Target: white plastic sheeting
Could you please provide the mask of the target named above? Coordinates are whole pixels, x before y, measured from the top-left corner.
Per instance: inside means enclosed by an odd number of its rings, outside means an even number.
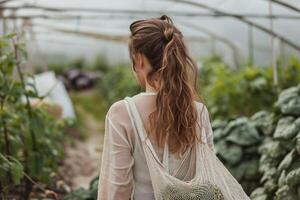
[[[232,63],[232,50],[225,44],[219,41],[215,41],[207,34],[189,27],[183,26],[186,21],[203,27],[229,40],[238,48],[239,56],[242,62],[247,60],[249,55],[249,49],[248,26],[244,23],[230,17],[204,17],[202,16],[192,17],[172,15],[172,12],[205,13],[212,13],[205,9],[177,2],[172,2],[164,0],[125,0],[119,1],[103,0],[99,1],[95,0],[88,0],[84,1],[80,0],[26,0],[22,1],[13,1],[6,5],[22,5],[24,2],[36,5],[63,8],[80,8],[111,9],[117,11],[112,13],[74,11],[66,13],[83,16],[99,16],[93,19],[81,18],[70,20],[36,19],[32,20],[33,23],[39,23],[66,28],[73,30],[89,31],[114,35],[129,35],[128,25],[134,20],[142,18],[157,17],[157,15],[146,14],[146,11],[160,11],[171,16],[187,38],[198,36],[202,38],[205,37],[207,41],[194,41],[189,44],[192,50],[193,57],[201,57],[211,55],[216,49],[216,53],[223,56],[227,62]],[[56,32],[52,32],[42,27],[33,27],[36,43],[32,43],[31,48],[32,52],[38,55],[44,54],[59,55],[67,55],[72,57],[83,56],[90,59],[99,53],[103,54],[112,62],[116,62],[129,61],[127,49],[127,44],[108,41],[96,41],[93,39]],[[211,7],[234,14],[250,14],[269,15],[269,0],[191,0],[191,1],[203,3]],[[258,64],[272,64],[271,36],[253,27],[253,35],[254,61]],[[300,46],[300,25],[300,20],[299,19],[273,19],[273,28],[275,32],[287,38]],[[284,15],[300,17],[300,13],[274,3],[272,5],[272,14],[277,15]],[[56,16],[63,13],[40,10],[28,10],[18,11],[17,14],[44,14]],[[249,17],[248,19],[265,27],[270,29],[270,19]],[[145,11],[145,14],[135,14],[131,13],[123,14],[118,13],[118,10],[132,10]],[[299,52],[287,46],[284,46],[285,54],[289,55],[293,54],[299,57]],[[284,0],[284,2],[294,6],[300,10],[300,0]]]
[[[45,99],[50,101],[62,107],[62,117],[65,118],[75,118],[75,115],[73,105],[69,96],[62,82],[55,77],[55,73],[51,71],[50,71],[34,75],[33,78],[28,78],[27,81],[29,83],[33,83],[34,81],[39,96],[46,96]]]

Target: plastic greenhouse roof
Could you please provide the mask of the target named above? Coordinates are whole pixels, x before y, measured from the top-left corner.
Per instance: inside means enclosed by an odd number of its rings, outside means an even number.
[[[91,58],[99,53],[103,53],[111,60],[118,61],[128,61],[127,44],[123,42],[100,39],[82,34],[70,33],[70,31],[77,32],[85,32],[115,36],[129,36],[129,24],[136,19],[154,17],[164,13],[172,17],[174,22],[183,33],[186,38],[194,56],[199,57],[210,55],[215,52],[224,56],[225,60],[232,64],[234,60],[232,45],[236,50],[239,59],[244,62],[250,54],[250,50],[253,45],[253,57],[255,62],[261,64],[270,64],[272,59],[272,41],[271,36],[256,28],[252,28],[245,23],[232,17],[222,15],[218,16],[209,10],[184,3],[188,1],[203,4],[230,14],[244,15],[246,19],[268,29],[273,30],[277,34],[287,39],[294,44],[300,46],[300,0],[288,0],[280,1],[294,7],[294,10],[267,0],[185,0],[180,1],[152,0],[124,0],[120,1],[104,0],[99,1],[95,0],[26,0],[20,1],[16,0],[8,2],[3,6],[9,8],[26,6],[39,6],[48,8],[48,10],[29,8],[16,10],[16,16],[30,16],[31,20],[27,24],[33,24],[25,27],[30,50],[33,56],[39,54],[61,55],[66,54],[71,57],[84,56]],[[282,52],[287,55],[294,54],[299,57],[299,52],[288,45],[283,45],[277,40],[273,41],[274,52]],[[9,16],[14,13],[8,9],[4,11],[4,16]],[[58,11],[50,11],[49,8],[66,9]],[[19,19],[16,23],[21,27],[23,21]],[[279,18],[270,19],[270,13]],[[8,23],[11,27],[13,23]]]

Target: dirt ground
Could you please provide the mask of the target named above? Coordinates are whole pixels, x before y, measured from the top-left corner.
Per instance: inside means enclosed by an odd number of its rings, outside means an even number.
[[[86,137],[84,140],[76,139],[73,145],[67,144],[65,148],[65,158],[62,166],[60,169],[60,173],[66,178],[66,182],[70,185],[72,190],[78,189],[79,187],[88,188],[90,181],[98,175],[100,167],[101,159],[101,155],[103,142],[104,130],[104,122],[98,121],[90,114],[82,110],[80,114],[84,113],[84,120],[86,131]]]

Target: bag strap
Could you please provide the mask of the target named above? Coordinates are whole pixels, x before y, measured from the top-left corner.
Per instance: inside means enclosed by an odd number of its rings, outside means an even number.
[[[124,99],[126,100],[128,107],[129,110],[129,114],[137,130],[137,134],[138,134],[142,142],[145,142],[152,152],[153,155],[158,162],[158,163],[163,165],[166,170],[169,171],[168,158],[169,154],[168,150],[169,151],[167,143],[166,143],[164,147],[163,162],[161,163],[148,137],[146,137],[146,131],[143,125],[141,117],[136,106],[131,97],[125,97]],[[145,150],[144,153],[146,153]]]
[[[129,115],[133,122],[135,127],[136,127],[138,136],[139,136],[142,142],[145,142],[150,149],[154,157],[160,165],[162,165],[169,173],[169,150],[167,142],[167,139],[164,148],[163,158],[162,162],[161,162],[156,153],[151,142],[147,136],[146,138],[146,131],[143,125],[141,117],[137,108],[132,98],[133,97],[128,97],[128,96],[124,98],[127,103],[127,106],[129,111]],[[207,140],[205,131],[202,126],[200,130],[201,139],[203,143],[207,143]],[[195,103],[197,110],[199,110],[199,107],[196,102]],[[174,174],[178,173],[175,170]],[[144,153],[146,153],[145,151],[144,149]]]
[[[169,172],[169,150],[167,140],[166,141],[164,147],[163,162],[163,164],[168,172]]]
[[[202,126],[201,126],[199,131],[200,133],[201,141],[206,144],[207,144],[207,138],[206,134],[208,134],[204,131],[206,131],[204,125],[203,127],[203,123]],[[202,113],[204,108],[204,104],[202,104],[202,108],[200,110],[200,105],[199,107],[197,103],[196,102],[196,106],[197,110],[201,113],[199,114],[198,112],[198,116],[202,122],[207,123],[207,116],[203,116],[206,118],[202,119],[201,116]]]

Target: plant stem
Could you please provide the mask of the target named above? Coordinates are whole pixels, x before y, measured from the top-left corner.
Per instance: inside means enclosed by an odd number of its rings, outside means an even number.
[[[2,117],[1,122],[2,120],[3,127],[4,137],[5,143],[5,147],[6,153],[7,155],[11,155],[10,152],[10,147],[8,137],[8,133],[5,119]],[[1,97],[1,110],[5,109],[4,108],[4,101]]]
[[[20,78],[23,89],[26,90],[26,87],[23,74],[21,70],[21,68],[19,62],[18,63],[19,58],[18,49],[16,44],[14,43],[15,58],[17,62],[16,66],[18,73],[18,74]],[[26,104],[28,114],[31,119],[32,117],[32,112],[28,95],[27,95],[25,91]],[[29,128],[33,144],[33,150],[36,151],[36,140],[35,135],[33,131],[29,125]]]
[[[36,138],[34,132],[31,127],[30,124],[30,120],[32,117],[32,112],[28,95],[25,92],[26,104],[26,106],[29,118],[29,126],[28,126],[30,134],[32,141],[32,148],[33,152],[36,153],[37,150],[36,145]],[[13,43],[14,51],[16,63],[17,63],[16,66],[19,77],[21,81],[22,87],[25,90],[23,91],[26,91],[26,87],[24,77],[22,72],[21,69],[19,61],[19,53],[17,45],[14,41]],[[32,185],[30,181],[27,179],[25,179],[25,199],[29,199],[29,195],[32,189]],[[29,172],[28,163],[28,153],[26,145],[24,145],[25,166],[25,173],[27,173]],[[35,160],[35,167],[37,170],[37,159],[36,155],[34,154]]]
[[[11,155],[10,150],[10,143],[8,138],[8,134],[7,125],[4,117],[3,116],[1,120],[2,122],[4,135],[5,147],[6,155],[9,156]],[[1,110],[3,110],[4,109],[5,97],[1,97]],[[12,175],[10,171],[8,171],[7,174],[9,181],[12,181]]]

